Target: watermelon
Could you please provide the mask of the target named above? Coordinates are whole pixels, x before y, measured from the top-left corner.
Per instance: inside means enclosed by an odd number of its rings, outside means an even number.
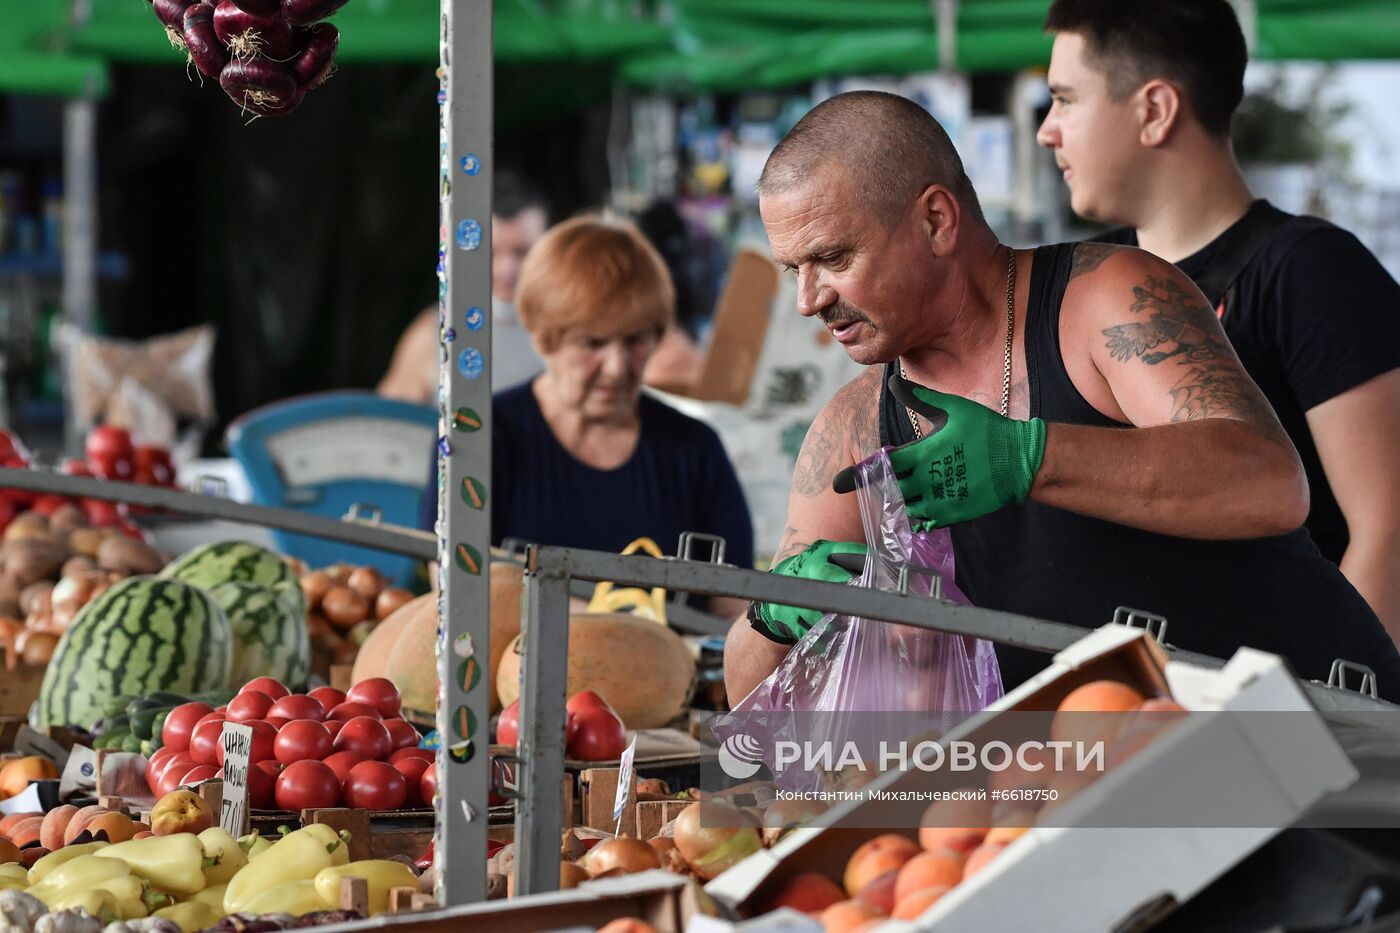
[[[288,598],[270,588],[234,580],[216,586],[208,591],[228,618],[233,639],[233,658],[229,686],[237,687],[258,676],[270,676],[295,689],[304,685],[309,671],[310,647],[304,604],[290,607]]]
[[[160,577],[178,580],[209,590],[229,582],[249,583],[270,589],[283,599],[290,612],[304,619],[306,614],[305,595],[292,568],[280,555],[251,543],[239,541],[226,541],[198,547],[165,567]]]
[[[58,642],[42,682],[38,703],[38,728],[68,724],[90,730],[103,715],[106,700],[119,695],[145,695],[159,691],[189,693],[221,689],[227,684],[233,655],[233,641],[228,620],[216,602],[203,590],[184,582],[137,575],[118,582],[80,610]]]

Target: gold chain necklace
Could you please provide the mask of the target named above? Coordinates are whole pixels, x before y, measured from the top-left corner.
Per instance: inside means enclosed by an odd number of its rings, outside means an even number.
[[[1007,286],[1007,328],[1004,352],[1004,370],[1000,414],[1004,417],[1009,417],[1009,408],[1011,384],[1015,309],[1014,304],[1016,276],[1015,250],[1008,247]],[[923,433],[915,414],[911,409],[905,408],[916,440],[922,439]],[[899,364],[900,377],[906,377],[902,359]]]

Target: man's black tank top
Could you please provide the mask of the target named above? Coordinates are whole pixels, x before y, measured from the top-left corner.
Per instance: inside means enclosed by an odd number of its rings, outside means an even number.
[[[952,527],[957,584],[975,605],[1091,628],[1111,622],[1119,605],[1158,614],[1168,619],[1168,644],[1226,660],[1243,645],[1286,657],[1299,677],[1326,680],[1333,659],[1345,658],[1374,668],[1382,697],[1400,701],[1400,655],[1370,608],[1335,566],[1321,556],[1305,529],[1279,537],[1242,541],[1204,541],[1164,536],[1030,502]],[[1025,353],[1031,415],[1049,422],[1112,428],[1127,427],[1099,413],[1077,392],[1064,366],[1059,344],[1060,307],[1069,278],[1075,243],[1039,247],[1034,254],[1025,332]],[[915,440],[908,418],[882,381],[879,408],[881,444],[898,446]],[[1047,666],[1049,655],[998,645],[1002,676],[1008,690]],[[886,381],[897,364],[886,364]]]

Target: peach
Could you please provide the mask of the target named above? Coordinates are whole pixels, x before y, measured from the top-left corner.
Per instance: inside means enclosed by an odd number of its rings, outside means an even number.
[[[960,882],[963,876],[966,857],[964,853],[950,850],[924,852],[906,862],[899,872],[895,890],[895,904],[901,903],[914,892],[935,887],[951,887]]]
[[[86,825],[90,820],[103,813],[108,812],[106,808],[95,805],[90,805],[79,809],[68,821],[64,831],[63,841],[65,845],[71,843],[83,832]]]
[[[1074,742],[1087,749],[1098,741],[1106,743],[1116,736],[1125,719],[1121,714],[1139,707],[1145,700],[1142,694],[1131,687],[1116,681],[1102,680],[1085,684],[1070,692],[1061,702],[1051,724],[1051,736],[1053,740]],[[1077,755],[1077,751],[1072,750],[1070,755]]]
[[[969,854],[965,864],[963,876],[964,880],[970,878],[982,869],[1006,848],[1009,843],[997,842],[985,843]]]
[[[108,811],[93,818],[86,823],[85,830],[92,833],[95,837],[102,833],[106,834],[107,841],[114,844],[130,840],[135,832],[133,821],[123,813]]]
[[[1006,768],[999,771],[989,771],[987,784],[988,790],[1012,790],[1020,788],[1042,788],[1048,785],[1056,773],[1056,757],[1053,749],[1028,747],[1019,750],[1011,758]]]
[[[900,900],[891,916],[896,919],[913,920],[920,916],[950,890],[952,886],[942,885],[925,888],[910,893]]]
[[[843,879],[845,890],[853,897],[868,883],[887,871],[896,870],[921,851],[917,843],[903,835],[889,833],[880,835],[868,840],[859,847],[848,860]]]
[[[832,905],[845,899],[845,893],[832,881],[824,875],[810,872],[796,875],[788,879],[764,901],[763,913],[785,907],[811,914],[819,913]]]
[[[34,817],[41,817],[45,814],[35,811],[27,811],[9,814],[0,819],[0,836],[7,836],[13,827],[23,820]]]
[[[980,844],[991,823],[991,804],[987,799],[937,800],[925,810],[920,822],[919,841],[922,848],[928,851],[947,849],[966,852]]]
[[[833,905],[822,911],[818,918],[826,933],[853,933],[857,930],[865,927],[873,920],[883,920],[885,916],[859,900],[846,900]]]
[[[0,798],[14,797],[23,791],[31,781],[58,778],[60,774],[55,764],[44,756],[33,755],[10,760],[0,767]]]
[[[63,845],[63,833],[70,819],[78,812],[78,808],[72,805],[65,804],[54,808],[45,814],[40,834],[41,844],[50,849],[56,849]]]
[[[21,821],[12,827],[9,836],[9,841],[19,848],[24,848],[38,842],[43,821],[42,816],[34,816]]]
[[[900,872],[892,869],[867,882],[857,895],[857,899],[870,906],[884,915],[888,915],[894,906],[896,898],[895,891],[898,877]]]

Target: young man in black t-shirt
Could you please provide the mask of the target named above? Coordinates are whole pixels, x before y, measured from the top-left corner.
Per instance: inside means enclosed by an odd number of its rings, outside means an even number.
[[[1301,457],[1311,488],[1310,532],[1323,554],[1336,563],[1372,606],[1393,638],[1400,644],[1400,286],[1353,235],[1323,220],[1286,214],[1251,195],[1233,154],[1229,132],[1231,117],[1242,98],[1247,46],[1228,0],[1055,0],[1048,13],[1046,30],[1056,35],[1048,77],[1053,103],[1038,135],[1041,145],[1053,149],[1078,215],[1126,227],[1102,239],[1144,248],[1176,264],[1200,286],[1214,306],[1244,366],[1272,404]]]

